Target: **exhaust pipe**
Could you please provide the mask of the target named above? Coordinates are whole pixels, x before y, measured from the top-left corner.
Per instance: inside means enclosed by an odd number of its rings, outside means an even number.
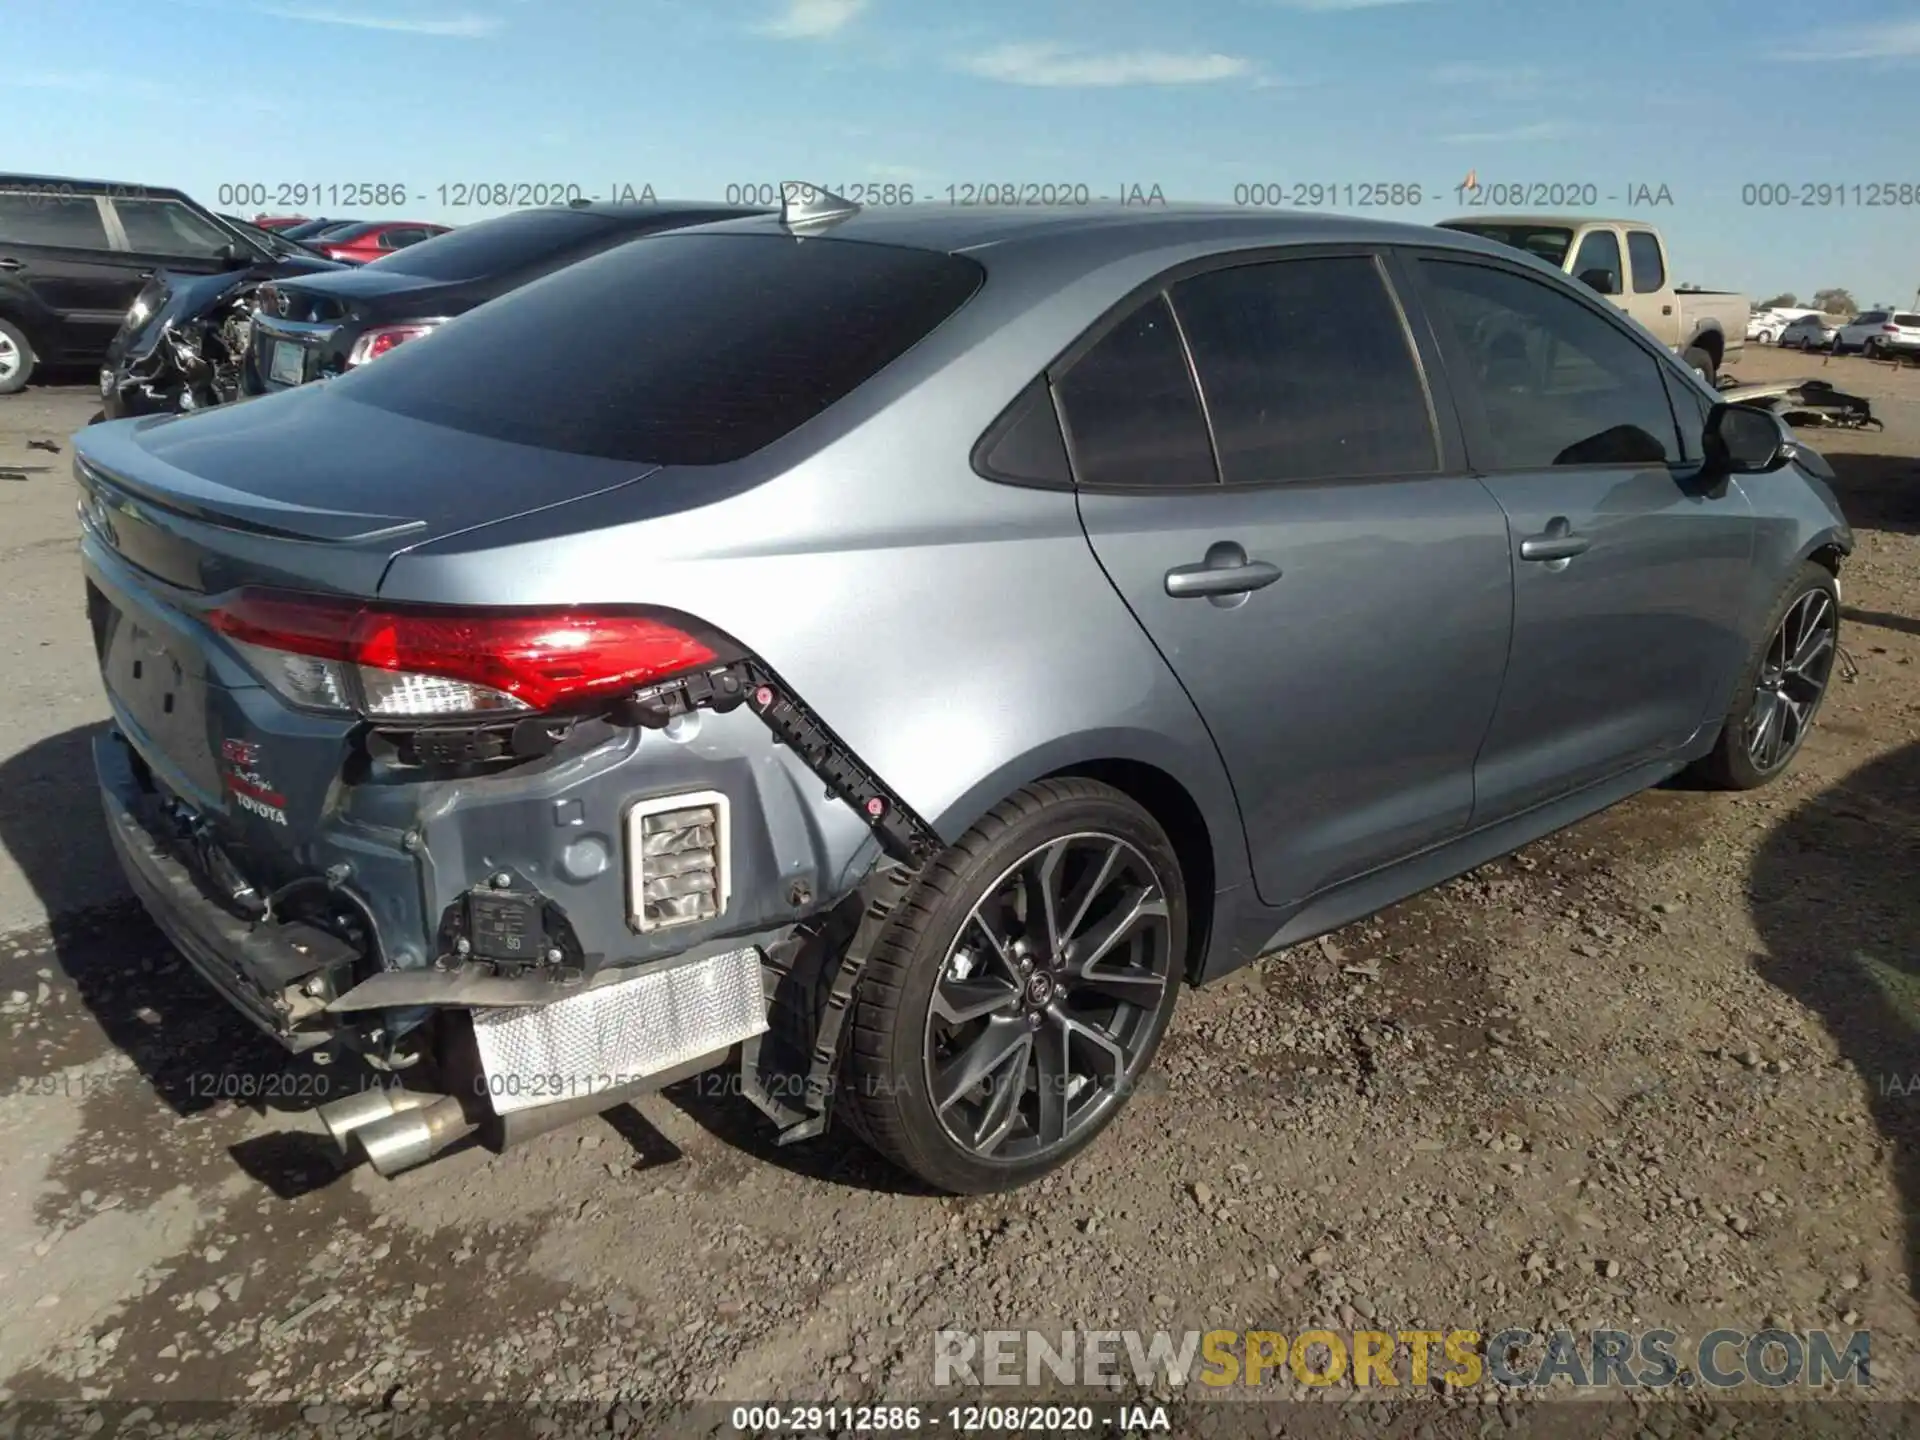
[[[374,1170],[383,1177],[388,1178],[428,1161],[478,1128],[456,1096],[441,1096],[424,1105],[415,1105],[355,1129],[350,1136],[353,1148],[363,1154]]]
[[[424,1107],[437,1098],[430,1094],[384,1086],[375,1086],[321,1107],[315,1112],[344,1159],[352,1156],[352,1134],[365,1127],[404,1112]]]

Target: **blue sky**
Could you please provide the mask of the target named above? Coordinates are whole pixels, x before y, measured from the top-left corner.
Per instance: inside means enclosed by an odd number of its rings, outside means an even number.
[[[1666,186],[1673,203],[1639,211],[1668,231],[1680,280],[1757,295],[1843,284],[1862,302],[1910,303],[1920,285],[1920,7],[1891,0],[1828,0],[1818,8],[1776,0],[1023,0],[940,6],[919,0],[0,0],[9,108],[6,168],[180,186],[215,205],[222,184],[403,183],[413,218],[476,219],[491,211],[442,207],[440,185],[500,181],[654,188],[660,196],[719,196],[728,184],[795,177],[825,184],[908,182],[923,199],[970,182],[1086,183],[1096,195],[1158,184],[1169,198],[1230,201],[1248,183],[1419,184],[1439,198],[1381,214],[1430,222],[1457,213],[1460,181],[1591,183],[1603,197]],[[1907,185],[1906,205],[1773,207],[1743,205],[1744,185]]]

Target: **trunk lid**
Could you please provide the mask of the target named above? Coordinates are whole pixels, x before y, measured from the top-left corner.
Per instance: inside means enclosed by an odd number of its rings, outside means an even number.
[[[658,466],[539,450],[440,427],[337,397],[325,382],[192,415],[165,416],[91,426],[75,438],[75,465],[85,504],[98,511],[97,535],[127,562],[181,590],[210,594],[244,583],[264,583],[371,596],[391,558],[400,550],[637,482]]]

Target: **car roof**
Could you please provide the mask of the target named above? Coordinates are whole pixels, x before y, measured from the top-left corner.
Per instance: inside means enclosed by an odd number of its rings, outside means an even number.
[[[35,189],[55,189],[78,195],[101,195],[134,198],[189,199],[184,192],[175,188],[128,182],[110,182],[94,179],[55,176],[0,173],[0,188],[12,190]]]
[[[1419,225],[1310,211],[1241,207],[1213,204],[1096,202],[1064,207],[925,205],[868,208],[801,234],[962,254],[997,249],[1068,251],[1082,247],[1109,260],[1131,252],[1146,254],[1174,245],[1215,242],[1226,248],[1320,244],[1435,245],[1510,258],[1510,247],[1460,232]],[[768,214],[745,219],[722,221],[678,233],[789,234],[777,215]]]

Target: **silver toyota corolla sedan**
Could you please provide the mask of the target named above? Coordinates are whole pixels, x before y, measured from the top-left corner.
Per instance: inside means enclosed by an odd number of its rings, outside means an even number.
[[[932,1186],[966,1192],[1020,1185],[1064,1162],[1110,1122],[1150,1062],[1182,988],[1345,924],[1689,769],[1723,787],[1761,786],[1787,767],[1817,714],[1836,653],[1840,564],[1853,545],[1823,462],[1767,412],[1722,404],[1646,331],[1542,263],[1462,233],[1309,214],[1170,208],[868,211],[796,186],[782,212],[643,239],[557,273],[345,377],[201,415],[97,425],[75,442],[87,599],[115,724],[96,746],[108,823],[129,876],[159,925],[237,1009],[340,1081],[322,1115],[340,1145],[390,1174],[467,1137],[500,1146],[695,1073],[724,1077],[796,1140],[839,1120]]]

